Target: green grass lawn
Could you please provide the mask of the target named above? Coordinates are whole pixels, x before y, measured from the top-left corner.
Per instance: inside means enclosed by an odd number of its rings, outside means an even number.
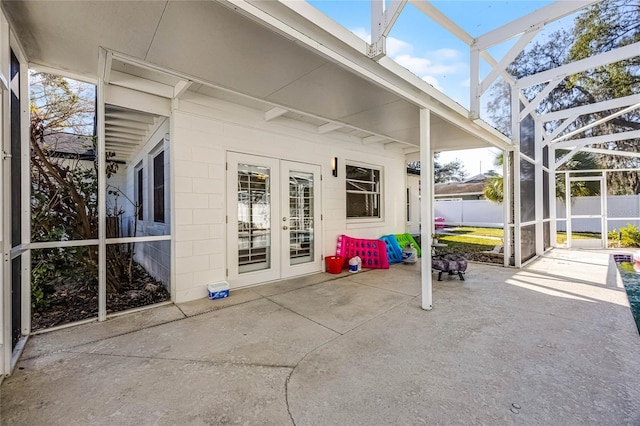
[[[437,234],[438,241],[448,245],[447,251],[465,251],[469,252],[488,251],[492,250],[497,245],[502,244],[503,232],[502,228],[464,227],[446,228],[447,234]],[[572,239],[601,239],[601,233],[572,233]],[[566,232],[557,232],[557,241],[560,245],[566,243]]]

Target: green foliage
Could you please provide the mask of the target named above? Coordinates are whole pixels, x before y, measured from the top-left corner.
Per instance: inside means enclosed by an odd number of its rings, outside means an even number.
[[[92,136],[94,119],[94,87],[49,74],[40,73],[32,75],[31,97],[30,138],[31,207],[32,215],[31,221],[32,241],[80,241],[98,238],[98,170],[96,160],[91,158],[91,153],[96,151],[96,138]],[[97,251],[86,247],[73,247],[53,251],[35,250],[32,259],[32,298],[35,307],[45,307],[58,282],[83,280],[86,285],[94,285],[98,275]],[[107,273],[107,292],[118,292],[122,281],[131,279],[134,250],[132,246],[127,249],[122,245],[110,245],[107,249],[108,264]],[[108,237],[120,237],[118,222],[124,211],[116,206],[111,212],[107,212],[107,222],[112,226],[106,230]],[[73,138],[72,146],[83,151],[85,155],[58,148],[59,141],[69,140],[69,133]],[[109,159],[115,154],[106,153],[106,178],[117,172],[117,164]],[[109,195],[118,195],[115,190],[109,190]]]
[[[613,242],[619,242],[620,238],[620,232],[618,232],[615,228],[611,231],[608,231],[607,235],[608,241]]]
[[[622,246],[629,247],[640,247],[640,228],[632,224],[628,223],[626,228],[621,228],[620,231],[621,239],[620,241]]]
[[[488,179],[487,180],[483,189],[483,194],[485,198],[493,202],[498,203],[502,203],[503,201],[504,188],[503,185],[503,176],[495,176]]]
[[[434,183],[458,182],[463,181],[467,174],[462,163],[459,159],[444,164],[438,161],[439,153],[436,153],[434,157]]]
[[[598,55],[640,41],[640,8],[637,0],[605,0],[588,7],[575,18],[573,28],[563,29],[534,42],[509,65],[507,70],[516,80],[580,60]],[[628,59],[567,76],[542,100],[535,113],[542,114],[595,103],[640,93],[640,54]],[[502,80],[492,86],[490,100],[488,104],[489,120],[507,136],[511,136],[511,119],[510,90],[506,81]],[[640,111],[636,109],[574,136],[573,139],[595,136],[600,136],[640,129]],[[607,185],[609,193],[618,195],[640,193],[640,172],[607,173]],[[591,155],[596,164],[592,169],[602,169],[639,168],[640,160],[632,157],[599,153]],[[636,152],[640,152],[640,138],[610,143],[592,144],[593,148]],[[586,126],[609,115],[613,111],[596,111],[577,117],[564,133]],[[542,84],[524,90],[523,95],[532,101],[546,86]],[[545,124],[545,132],[552,133],[563,121],[552,121]]]
[[[435,153],[434,158],[434,169],[433,171],[435,183],[458,182],[464,180],[467,174],[461,161],[462,160],[457,159],[451,162],[442,164],[439,160],[439,153]],[[416,161],[407,163],[407,169],[415,173],[421,171],[421,165],[419,161]]]

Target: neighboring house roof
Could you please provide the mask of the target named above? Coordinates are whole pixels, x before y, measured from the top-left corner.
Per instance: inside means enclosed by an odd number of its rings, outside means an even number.
[[[436,197],[441,196],[452,196],[475,195],[482,195],[486,180],[497,175],[498,174],[490,170],[489,172],[484,173],[473,176],[461,182],[436,183],[434,186],[434,192]]]
[[[53,157],[72,158],[78,158],[84,160],[94,160],[96,155],[93,147],[92,136],[80,135],[69,133],[54,133],[44,135],[44,141],[43,145],[50,153]]]

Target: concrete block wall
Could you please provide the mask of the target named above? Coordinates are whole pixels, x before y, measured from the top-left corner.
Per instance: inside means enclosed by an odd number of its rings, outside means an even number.
[[[359,238],[378,238],[386,233],[404,232],[405,186],[405,158],[403,153],[384,149],[382,145],[362,145],[357,138],[337,134],[319,135],[316,126],[281,118],[268,122],[264,120],[264,112],[188,92],[174,107],[172,126],[172,144],[174,164],[175,194],[175,301],[179,302],[205,297],[207,284],[226,279],[226,156],[228,151],[321,165],[323,175],[321,204],[323,217],[322,226],[322,255],[334,255],[338,235],[345,234]],[[381,167],[383,175],[383,220],[351,223],[346,220],[346,196],[345,165],[350,161]],[[331,159],[338,156],[339,168],[338,177],[331,176]]]

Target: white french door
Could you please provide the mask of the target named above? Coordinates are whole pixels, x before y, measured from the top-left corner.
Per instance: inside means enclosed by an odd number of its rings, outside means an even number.
[[[228,169],[227,174],[227,251],[228,281],[233,288],[321,271],[320,242],[320,166],[231,152],[227,156]]]

